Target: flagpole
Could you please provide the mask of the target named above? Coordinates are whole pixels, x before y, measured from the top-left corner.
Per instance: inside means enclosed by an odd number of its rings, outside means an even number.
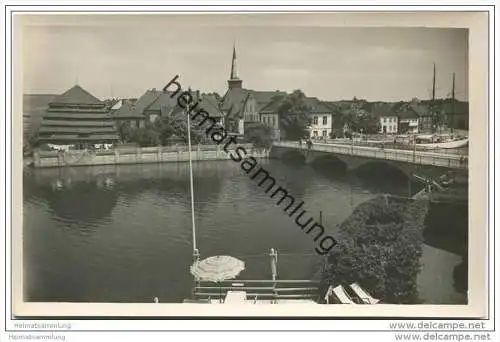
[[[191,209],[192,228],[193,250],[193,261],[197,261],[199,258],[199,252],[197,248],[196,241],[196,229],[195,225],[194,204],[194,197],[193,182],[192,161],[191,142],[190,119],[189,102],[186,107],[187,121],[188,138],[189,160],[190,185]]]

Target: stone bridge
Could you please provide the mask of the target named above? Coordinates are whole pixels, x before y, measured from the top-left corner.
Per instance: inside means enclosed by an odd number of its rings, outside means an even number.
[[[305,159],[305,163],[310,164],[324,158],[333,158],[343,163],[345,167],[348,171],[357,169],[366,164],[375,163],[379,164],[382,163],[395,167],[411,178],[416,172],[420,175],[431,177],[436,177],[450,171],[466,176],[468,173],[468,168],[467,157],[455,154],[448,154],[424,151],[371,147],[355,145],[341,144],[313,143],[312,147],[309,149],[306,144],[299,145],[299,142],[283,141],[278,142],[274,142],[271,151],[270,156],[276,158],[282,158],[286,155],[298,154]]]

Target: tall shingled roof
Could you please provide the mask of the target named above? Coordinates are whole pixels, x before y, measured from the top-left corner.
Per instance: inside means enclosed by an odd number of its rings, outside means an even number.
[[[39,142],[45,143],[64,144],[93,143],[111,142],[119,140],[115,123],[108,110],[106,103],[102,102],[82,88],[77,85],[60,95],[55,97],[50,103],[43,117],[39,131]]]
[[[53,99],[56,95],[48,94],[24,94],[23,97],[23,132],[25,137],[26,137],[37,132],[41,121],[44,114],[49,104]]]
[[[76,85],[71,88],[62,94],[54,97],[50,103],[53,104],[86,104],[90,105],[95,104],[101,104],[100,100],[78,85]]]

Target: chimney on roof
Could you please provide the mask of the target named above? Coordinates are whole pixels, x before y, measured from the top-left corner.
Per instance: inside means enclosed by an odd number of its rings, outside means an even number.
[[[152,91],[156,91],[156,88],[152,88]]]
[[[199,100],[200,100],[200,92],[198,89],[196,92],[196,99]]]

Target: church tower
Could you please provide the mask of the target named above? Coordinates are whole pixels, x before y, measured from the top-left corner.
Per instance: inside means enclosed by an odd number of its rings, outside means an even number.
[[[241,89],[242,87],[242,80],[241,80],[237,77],[236,60],[236,54],[235,45],[233,45],[233,54],[232,58],[231,71],[230,78],[228,81],[228,88],[231,89]]]

